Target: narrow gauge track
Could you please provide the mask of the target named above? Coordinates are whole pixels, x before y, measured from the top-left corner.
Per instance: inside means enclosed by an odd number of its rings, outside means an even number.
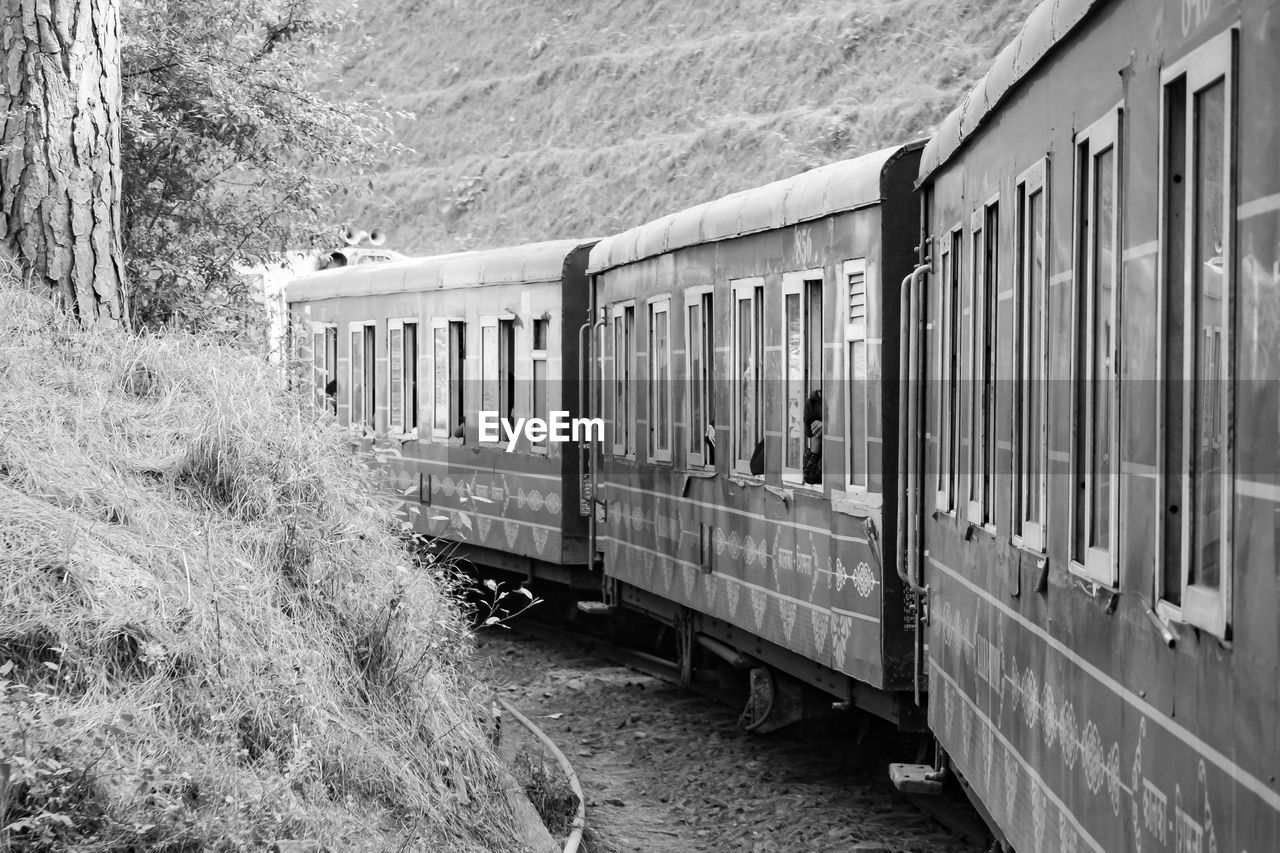
[[[884,762],[857,748],[851,738],[822,731],[755,736],[739,730],[736,713],[721,702],[714,686],[703,686],[697,695],[679,688],[679,672],[673,665],[598,637],[521,619],[511,632],[488,631],[481,635],[478,666],[481,677],[535,720],[567,754],[581,779],[587,801],[587,828],[582,849],[591,853],[690,851],[944,851],[954,853],[982,850],[985,831],[971,812],[944,801],[904,797],[889,786]]]

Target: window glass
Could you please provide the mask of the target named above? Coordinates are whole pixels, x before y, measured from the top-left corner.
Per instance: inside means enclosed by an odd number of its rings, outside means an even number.
[[[481,411],[497,411],[500,387],[498,333],[498,326],[494,325],[481,325],[481,366],[482,374]]]
[[[1195,181],[1193,186],[1194,220],[1194,279],[1196,330],[1194,349],[1196,391],[1192,421],[1194,461],[1193,465],[1194,541],[1188,583],[1217,590],[1221,585],[1224,452],[1226,441],[1222,413],[1224,389],[1223,332],[1227,324],[1226,301],[1224,297],[1224,218],[1225,80],[1219,80],[1195,93],[1194,111]]]
[[[1039,551],[1045,548],[1044,507],[1047,478],[1047,431],[1046,334],[1047,266],[1045,193],[1047,162],[1043,161],[1017,180],[1018,217],[1015,266],[1018,275],[1016,293],[1018,301],[1018,355],[1016,360],[1015,453],[1016,472],[1013,507],[1014,533],[1026,547]]]
[[[450,431],[450,355],[449,336],[450,332],[448,324],[434,326],[433,332],[433,384],[434,388],[433,403],[433,428],[440,437],[447,437]]]
[[[1110,550],[1111,533],[1110,505],[1114,471],[1111,404],[1114,393],[1112,356],[1113,344],[1115,277],[1115,149],[1113,145],[1094,157],[1094,237],[1093,268],[1092,367],[1089,385],[1092,403],[1089,419],[1091,434],[1090,461],[1090,547]]]
[[[755,395],[756,389],[754,381],[755,363],[753,321],[753,306],[751,298],[739,298],[737,308],[737,375],[739,379],[739,407],[737,449],[737,459],[749,460],[755,444]]]
[[[354,327],[350,334],[350,369],[351,375],[349,424],[354,427],[365,422],[363,381],[364,377],[363,354],[363,327]]]
[[[389,384],[389,417],[391,432],[398,434],[404,432],[404,391],[405,371],[403,346],[404,342],[403,327],[390,327],[388,331],[389,367],[390,371]]]
[[[999,320],[999,203],[991,203],[986,206],[984,214],[984,272],[983,276],[985,299],[983,329],[983,377],[982,432],[984,444],[980,468],[982,512],[982,523],[990,523],[995,521],[995,460],[997,448],[997,420]]]
[[[801,311],[801,292],[785,293],[784,299],[786,364],[785,384],[786,419],[785,424],[784,468],[800,471],[805,443],[804,427],[805,385],[805,350]]]
[[[1182,602],[1184,551],[1182,539],[1184,524],[1183,492],[1186,481],[1183,458],[1185,383],[1183,318],[1186,293],[1185,280],[1186,210],[1186,76],[1179,76],[1165,87],[1164,112],[1165,162],[1162,172],[1162,191],[1165,202],[1162,244],[1164,249],[1163,302],[1162,405],[1160,438],[1163,443],[1161,488],[1162,494],[1162,526],[1161,543],[1162,599],[1178,607]]]
[[[664,300],[650,304],[650,335],[649,410],[650,452],[652,459],[671,460],[671,440],[672,420],[670,410],[670,344],[669,301]]]
[[[953,484],[952,469],[952,452],[954,427],[955,357],[954,331],[955,297],[952,275],[953,254],[950,249],[950,236],[943,239],[944,245],[940,263],[939,290],[940,317],[939,322],[939,371],[938,404],[939,417],[937,433],[939,458],[938,479],[938,508],[945,511],[951,508],[950,498]]]

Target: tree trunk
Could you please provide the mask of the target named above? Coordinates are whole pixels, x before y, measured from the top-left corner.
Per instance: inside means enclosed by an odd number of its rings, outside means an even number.
[[[123,322],[120,173],[121,65],[119,30],[119,0],[0,0],[0,167],[0,251],[8,254],[33,281],[47,283],[57,300],[85,324]]]

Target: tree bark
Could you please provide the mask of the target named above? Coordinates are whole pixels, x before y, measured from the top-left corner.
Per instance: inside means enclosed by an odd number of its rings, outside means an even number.
[[[60,304],[86,324],[123,322],[123,265],[121,233],[121,62],[119,28],[119,0],[0,0],[0,155],[0,245],[34,281],[47,283]]]

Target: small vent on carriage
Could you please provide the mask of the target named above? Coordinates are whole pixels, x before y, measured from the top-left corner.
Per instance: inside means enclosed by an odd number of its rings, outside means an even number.
[[[864,321],[866,317],[866,294],[865,273],[857,272],[849,275],[848,294],[848,322],[852,324]]]

